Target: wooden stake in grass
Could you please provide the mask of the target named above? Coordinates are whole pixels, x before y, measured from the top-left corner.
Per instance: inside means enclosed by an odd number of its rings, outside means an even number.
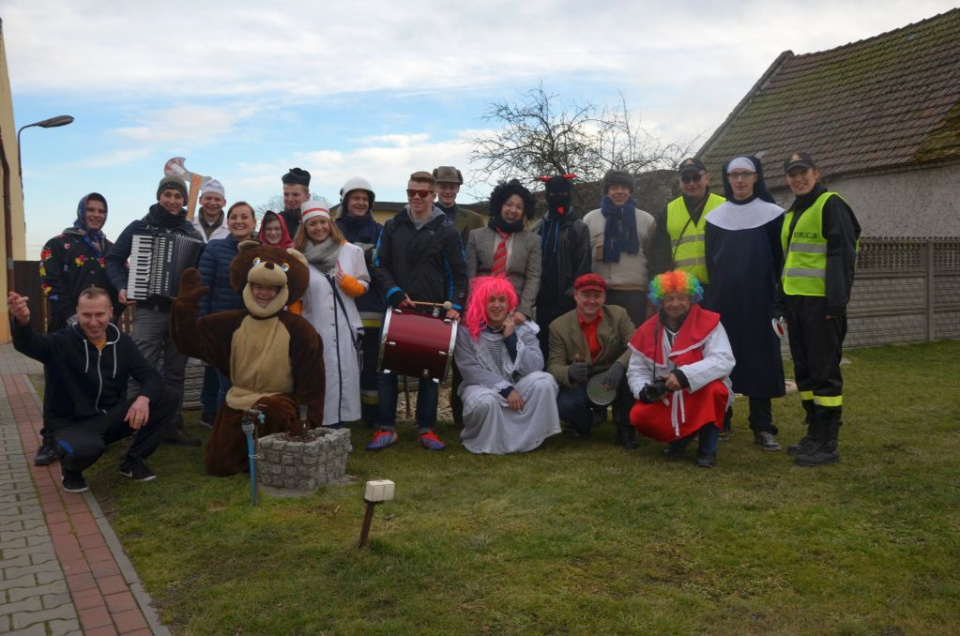
[[[369,533],[373,518],[376,505],[383,502],[393,500],[395,489],[395,484],[390,480],[373,480],[366,482],[365,489],[364,499],[366,503],[366,508],[358,547],[362,549],[367,545]]]

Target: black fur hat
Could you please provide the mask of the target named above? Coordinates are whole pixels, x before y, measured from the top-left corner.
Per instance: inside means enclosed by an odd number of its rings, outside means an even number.
[[[301,185],[309,187],[311,178],[310,172],[296,167],[290,169],[282,178],[282,183],[288,185]]]
[[[523,200],[524,216],[528,219],[533,219],[535,212],[535,208],[536,202],[533,194],[516,179],[513,179],[508,182],[502,182],[495,187],[490,196],[489,211],[491,218],[496,217],[500,217],[502,208],[505,202],[513,195],[518,195]]]

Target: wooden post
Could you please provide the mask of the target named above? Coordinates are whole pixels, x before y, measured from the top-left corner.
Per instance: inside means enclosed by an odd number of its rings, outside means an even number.
[[[367,545],[368,538],[374,514],[376,503],[374,502],[367,501],[365,514],[363,522],[361,534],[358,547],[362,549]]]

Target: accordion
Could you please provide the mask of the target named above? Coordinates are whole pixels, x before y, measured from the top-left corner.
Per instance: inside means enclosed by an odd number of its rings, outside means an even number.
[[[196,266],[204,245],[202,240],[178,234],[164,234],[160,235],[134,235],[132,239],[127,287],[127,299],[143,301],[157,296],[167,298],[175,297],[178,293],[180,278],[183,271]]]

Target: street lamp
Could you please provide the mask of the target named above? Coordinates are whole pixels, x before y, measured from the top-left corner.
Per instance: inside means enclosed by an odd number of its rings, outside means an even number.
[[[22,187],[22,161],[20,153],[20,135],[24,129],[33,127],[52,128],[68,125],[74,121],[74,117],[67,115],[60,115],[23,126],[19,129],[17,134],[18,154],[18,170]]]

